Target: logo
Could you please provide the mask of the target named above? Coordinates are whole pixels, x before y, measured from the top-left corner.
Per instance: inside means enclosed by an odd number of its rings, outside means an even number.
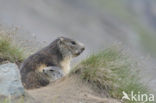
[[[154,101],[155,97],[154,98],[154,94],[141,94],[140,92],[136,93],[133,92],[135,91],[131,91],[131,92],[132,93],[128,94],[124,91],[122,92],[123,96],[121,100],[121,102],[123,102],[127,100],[130,101],[138,102],[143,103],[150,102]]]

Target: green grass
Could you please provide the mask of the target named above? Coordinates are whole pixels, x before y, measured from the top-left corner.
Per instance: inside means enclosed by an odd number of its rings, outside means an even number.
[[[18,98],[14,99],[16,100],[5,98],[6,99],[2,99],[1,98],[0,103],[25,103],[24,101],[24,97],[19,97],[21,98],[16,99]],[[27,103],[29,102],[25,102]]]
[[[0,34],[0,63],[4,61],[9,61],[14,63],[18,63],[17,64],[22,62],[24,60],[25,56],[24,51],[18,46],[20,45],[15,44],[12,39],[12,38],[7,35]]]
[[[9,103],[9,100],[7,99],[3,99],[5,100],[1,100],[0,103]]]
[[[72,74],[78,74],[82,79],[86,81],[90,84],[97,88],[101,91],[103,90],[105,91],[112,97],[120,100],[122,97],[122,91],[124,91],[129,94],[132,91],[134,91],[134,93],[138,94],[138,92],[143,93],[148,93],[148,90],[146,86],[140,82],[140,79],[138,75],[139,72],[137,64],[134,60],[130,59],[130,57],[125,54],[120,50],[116,48],[109,48],[97,54],[94,54],[87,58],[87,59],[83,61],[75,67],[74,71],[72,71]],[[124,103],[136,103],[134,102],[128,102],[128,101]]]

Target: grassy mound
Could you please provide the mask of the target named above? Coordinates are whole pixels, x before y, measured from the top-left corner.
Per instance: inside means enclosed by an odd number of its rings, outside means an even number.
[[[110,48],[108,49],[103,51],[97,54],[94,54],[90,56],[90,57],[83,61],[78,65],[77,65],[72,73],[73,74],[77,74],[84,80],[93,85],[93,87],[99,88],[102,93],[102,90],[106,91],[109,95],[110,96],[117,99],[121,99],[123,95],[122,92],[124,91],[129,94],[130,94],[131,91],[134,91],[134,93],[138,94],[138,92],[143,93],[147,93],[148,91],[148,89],[141,83],[139,78],[138,76],[137,63],[136,63],[132,60],[129,59],[129,57],[119,50],[115,48]],[[128,102],[129,103],[127,100],[126,103]]]
[[[19,46],[15,44],[10,36],[4,33],[0,33],[0,63],[5,62],[3,61],[8,61],[19,64],[20,63],[24,60],[25,56],[24,51],[20,48],[19,47]]]

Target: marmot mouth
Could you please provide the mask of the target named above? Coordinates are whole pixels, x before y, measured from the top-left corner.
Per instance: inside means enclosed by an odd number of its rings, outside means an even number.
[[[75,56],[79,56],[85,49],[86,48],[82,48],[82,49],[74,54]]]
[[[81,52],[75,53],[75,56],[79,56],[83,51],[79,51]]]
[[[77,53],[74,55],[78,56],[83,52],[78,52],[80,53]]]

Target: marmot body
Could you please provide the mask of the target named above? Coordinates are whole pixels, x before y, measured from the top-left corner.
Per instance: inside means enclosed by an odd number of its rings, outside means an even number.
[[[85,49],[83,45],[82,44],[75,41],[71,39],[63,37],[61,37],[57,39],[49,45],[36,53],[32,55],[25,60],[21,66],[20,70],[22,82],[25,88],[30,89],[37,88],[48,85],[49,83],[49,77],[43,72],[44,68],[51,66],[53,66],[61,68],[63,71],[64,75],[69,73],[70,69],[70,63],[73,57],[75,57],[81,54],[84,50]]]

